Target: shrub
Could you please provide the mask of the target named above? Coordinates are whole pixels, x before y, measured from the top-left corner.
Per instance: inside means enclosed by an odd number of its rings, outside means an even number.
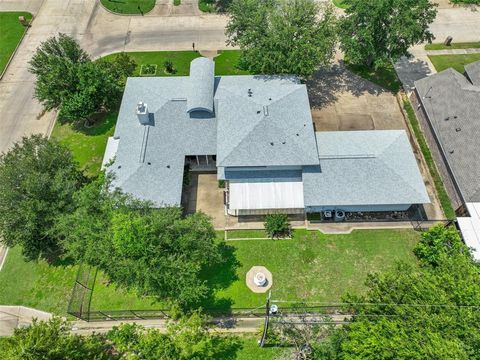
[[[264,225],[266,233],[272,238],[278,238],[288,236],[290,235],[290,225],[288,219],[288,214],[266,214]]]
[[[165,71],[172,74],[176,72],[175,67],[174,69],[173,62],[171,60],[167,59],[164,63]]]

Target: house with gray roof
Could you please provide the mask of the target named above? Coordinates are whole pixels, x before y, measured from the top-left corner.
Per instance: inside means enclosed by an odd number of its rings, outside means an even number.
[[[405,211],[413,204],[429,203],[429,199],[405,131],[314,132],[306,86],[293,76],[214,76],[214,61],[204,58],[192,60],[189,77],[145,77],[128,79],[122,101],[114,136],[109,139],[103,164],[114,176],[113,185],[141,199],[148,200],[158,207],[181,204],[184,171],[208,170],[217,172],[218,179],[226,181],[225,210],[228,215],[254,215],[278,212],[293,214],[334,210],[353,211]]]
[[[458,215],[457,219],[467,244],[475,249],[474,256],[480,261],[480,140],[480,61],[466,65],[464,75],[451,68],[415,82],[414,102],[418,104],[417,111],[426,135],[450,197]]]

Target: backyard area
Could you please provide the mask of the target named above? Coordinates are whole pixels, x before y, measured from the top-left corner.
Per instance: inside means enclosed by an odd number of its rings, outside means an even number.
[[[2,24],[0,34],[0,74],[3,72],[11,56],[16,48],[27,28],[18,21],[19,16],[24,16],[28,20],[32,20],[32,14],[25,12],[0,12],[0,24]]]
[[[430,55],[429,58],[432,63],[437,71],[438,72],[445,70],[449,68],[452,68],[463,74],[464,72],[464,66],[470,63],[475,62],[480,60],[480,53],[475,53],[473,54],[449,55]]]
[[[419,238],[419,233],[412,230],[370,230],[356,231],[346,235],[324,235],[317,231],[294,230],[292,239],[278,240],[248,240],[228,241],[225,250],[229,255],[229,261],[221,267],[212,269],[204,276],[213,284],[217,284],[213,301],[206,302],[205,307],[223,310],[230,308],[252,308],[260,306],[265,303],[265,294],[255,294],[248,289],[245,283],[246,274],[253,265],[260,265],[267,267],[273,274],[272,296],[277,300],[298,301],[338,302],[345,292],[361,292],[364,288],[364,282],[368,273],[385,270],[399,260],[415,263],[412,250]],[[0,303],[13,305],[20,304],[63,315],[65,314],[78,267],[67,262],[56,265],[50,265],[43,261],[26,263],[22,258],[20,248],[16,247],[10,251],[3,269],[0,273]],[[162,304],[156,302],[154,298],[139,298],[132,292],[125,291],[108,284],[104,275],[99,273],[96,278],[91,305],[91,310],[142,310],[163,308]],[[224,237],[223,232],[218,232],[219,239]],[[243,233],[244,238],[250,234]]]

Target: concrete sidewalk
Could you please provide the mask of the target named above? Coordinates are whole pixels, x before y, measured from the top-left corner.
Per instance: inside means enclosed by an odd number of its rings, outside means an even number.
[[[473,54],[480,53],[480,48],[470,48],[466,49],[452,49],[432,50],[426,50],[426,54],[429,55],[458,55]]]

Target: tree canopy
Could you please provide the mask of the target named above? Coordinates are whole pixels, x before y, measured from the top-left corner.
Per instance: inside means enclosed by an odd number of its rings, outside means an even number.
[[[309,76],[320,66],[329,64],[333,57],[336,43],[336,25],[337,21],[332,6],[320,6],[313,0],[268,0],[264,1],[250,0],[233,0],[229,8],[230,19],[226,29],[229,44],[241,46],[242,54],[241,63],[252,72],[266,74],[292,74],[304,76]]]
[[[62,218],[57,229],[69,254],[80,261],[84,261],[101,269],[108,277],[112,283],[122,287],[135,290],[141,295],[150,295],[185,306],[197,304],[206,298],[210,291],[205,280],[200,277],[201,272],[210,266],[222,260],[220,248],[220,244],[216,239],[216,234],[209,218],[201,212],[183,218],[181,208],[167,207],[158,209],[150,208],[151,204],[136,200],[122,193],[106,190],[111,186],[98,180],[86,186],[75,195],[75,211]]]
[[[206,318],[197,311],[189,315],[183,315],[177,321],[172,320],[167,323],[167,331],[163,333],[156,329],[147,329],[137,324],[123,324],[114,328],[104,335],[97,334],[84,336],[72,335],[67,322],[54,318],[46,322],[35,320],[31,326],[16,329],[13,336],[0,343],[0,351],[3,360],[38,360],[42,359],[71,360],[96,359],[100,360],[113,359],[172,360],[193,360],[236,359],[235,355],[240,346],[239,340],[233,336],[222,336],[209,330]]]
[[[111,109],[118,101],[122,92],[126,77],[131,76],[136,66],[135,62],[125,53],[118,54],[110,63],[103,60],[92,62],[88,55],[74,39],[64,34],[60,34],[56,37],[51,37],[40,45],[30,62],[30,71],[37,76],[35,87],[35,96],[44,106],[48,110],[56,109],[60,110],[59,117],[62,120],[74,121],[87,119],[96,112]]]
[[[9,248],[18,244],[22,246],[24,256],[29,260],[33,260],[41,256],[50,260],[58,254],[61,248],[52,229],[58,220],[59,216],[73,211],[73,194],[84,184],[85,179],[77,167],[69,150],[54,140],[50,140],[39,135],[34,135],[14,144],[10,151],[0,156],[0,238]]]
[[[350,63],[358,65],[369,65],[381,66],[397,60],[401,57],[408,54],[409,47],[422,42],[430,42],[435,38],[428,28],[434,20],[437,12],[435,3],[428,0],[378,0],[374,1],[356,0],[344,0],[345,10],[345,15],[340,21],[339,31],[342,49],[346,58]]]

